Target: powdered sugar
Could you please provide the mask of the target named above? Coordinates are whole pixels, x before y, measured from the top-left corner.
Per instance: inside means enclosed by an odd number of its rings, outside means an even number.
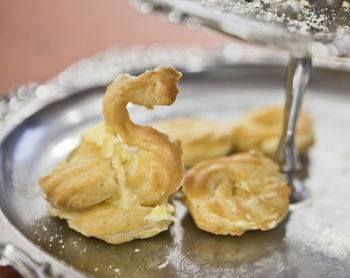
[[[202,6],[222,12],[234,14],[238,14],[264,22],[274,23],[287,29],[288,31],[304,35],[313,34],[316,36],[326,37],[330,34],[340,33],[350,35],[348,26],[350,21],[350,14],[348,6],[348,2],[344,1],[342,5],[333,4],[333,6],[322,1],[292,0],[256,0],[252,1],[234,0],[192,0],[200,3]]]

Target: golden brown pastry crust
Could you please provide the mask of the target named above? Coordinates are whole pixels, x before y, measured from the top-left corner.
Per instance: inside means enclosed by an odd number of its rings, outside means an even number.
[[[161,203],[168,199],[168,196],[176,191],[182,178],[183,168],[182,161],[178,159],[182,154],[180,143],[178,140],[170,141],[168,137],[153,128],[149,126],[142,126],[134,124],[130,119],[126,106],[128,102],[146,107],[152,109],[154,105],[171,105],[175,100],[178,93],[177,83],[182,75],[170,67],[161,67],[156,70],[147,72],[137,77],[126,76],[124,75],[119,77],[109,85],[103,100],[103,115],[105,123],[108,126],[121,137],[123,143],[131,147],[138,147],[138,153],[137,159],[133,159],[127,162],[125,166],[127,183],[132,192],[138,195],[142,205],[151,206]]]
[[[183,202],[189,210],[198,228],[216,234],[242,235],[245,231],[258,229],[265,230],[274,228],[287,215],[289,206],[289,198],[290,190],[279,171],[278,166],[271,160],[262,156],[260,153],[253,152],[249,153],[237,154],[229,157],[203,162],[196,165],[187,172],[184,178],[183,186],[182,190],[183,194]]]
[[[233,134],[234,150],[238,152],[243,152],[255,149],[261,151],[262,153],[271,157],[274,155],[277,148],[282,130],[283,116],[283,108],[279,107],[266,107],[268,108],[257,109],[246,112],[233,129]],[[314,143],[314,138],[313,121],[308,115],[302,112],[299,117],[296,130],[296,146],[300,154],[305,154]]]
[[[111,164],[111,159],[103,157],[98,147],[92,144],[82,142],[68,157],[66,160],[59,164],[53,172],[41,178],[39,182],[41,190],[44,194],[46,200],[56,207],[60,207],[73,210],[76,209],[83,209],[101,202],[113,195],[117,190],[118,186],[115,171]]]
[[[177,83],[182,75],[171,67],[160,67],[154,70],[149,71],[137,77],[122,75],[108,86],[103,102],[103,112],[104,122],[83,132],[80,145],[72,152],[66,160],[59,164],[53,172],[41,178],[39,183],[44,196],[48,203],[48,208],[51,215],[67,219],[69,226],[85,235],[97,237],[112,243],[119,243],[138,238],[150,237],[166,229],[174,219],[172,215],[174,209],[168,202],[169,196],[179,188],[183,173],[183,166],[181,158],[182,151],[178,140],[170,141],[167,136],[148,126],[140,126],[135,124],[130,120],[126,106],[130,102],[150,108],[154,105],[169,105],[173,103],[178,93]]]
[[[178,118],[168,119],[154,123],[152,126],[173,138],[179,139],[181,142],[183,153],[183,159],[185,166],[190,167],[199,162],[227,155],[232,150],[232,132],[229,126],[212,121],[196,118],[184,117],[182,118]]]
[[[132,240],[136,238],[146,238],[151,237],[163,231],[167,230],[169,225],[174,221],[175,217],[164,217],[154,221],[150,216],[154,208],[141,206],[139,204],[135,204],[130,208],[128,207],[124,208],[108,200],[106,201],[91,207],[81,210],[76,210],[72,211],[63,209],[58,209],[52,206],[48,203],[48,210],[51,215],[66,219],[70,227],[88,237],[92,236],[113,244],[118,244]],[[173,215],[175,208],[169,204],[165,204],[162,209],[166,210],[166,214]]]

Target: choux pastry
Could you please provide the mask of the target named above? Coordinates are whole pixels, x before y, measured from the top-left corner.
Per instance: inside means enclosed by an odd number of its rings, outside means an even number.
[[[282,134],[283,114],[283,108],[279,107],[269,107],[267,108],[257,109],[246,112],[233,129],[233,136],[234,150],[238,152],[244,152],[255,149],[260,151],[264,154],[272,157],[275,153],[279,143],[281,132]],[[314,132],[312,119],[305,113],[301,111],[296,128],[296,136],[295,140],[297,149],[300,154],[305,154],[314,143]]]
[[[66,219],[70,227],[87,236],[93,236],[114,244],[125,242],[137,238],[144,238],[153,236],[167,229],[169,225],[174,219],[174,208],[169,202],[169,196],[177,190],[183,177],[182,151],[178,140],[171,140],[165,135],[149,126],[139,126],[131,121],[126,106],[129,102],[146,107],[150,109],[155,105],[171,105],[175,100],[178,93],[177,83],[182,75],[171,67],[159,67],[136,77],[125,75],[120,76],[108,86],[103,101],[103,122],[82,132],[80,145],[49,174],[39,179],[39,184],[51,215]]]
[[[224,124],[197,118],[184,117],[180,118],[176,118],[168,119],[154,123],[152,126],[160,131],[169,135],[173,138],[179,139],[181,142],[183,153],[183,159],[185,166],[190,167],[199,162],[224,156],[230,152],[232,148],[232,133],[229,126]]]
[[[183,201],[193,218],[198,228],[215,234],[230,235],[242,235],[245,231],[252,230],[268,230],[273,228],[284,219],[288,212],[289,206],[289,198],[290,190],[285,181],[276,164],[271,160],[256,152],[249,152],[230,156],[200,163],[191,168],[185,175],[182,189],[183,195]]]

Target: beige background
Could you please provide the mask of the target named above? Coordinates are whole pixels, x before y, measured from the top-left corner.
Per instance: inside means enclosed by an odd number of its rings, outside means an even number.
[[[20,0],[0,0],[0,93],[4,94],[10,89],[21,84],[32,81],[42,82],[49,79],[61,71],[70,64],[77,60],[108,48],[114,45],[125,47],[136,44],[147,46],[154,43],[175,44],[199,44],[206,47],[218,47],[231,39],[208,30],[190,30],[182,25],[168,23],[160,14],[145,15],[136,13],[130,6],[127,0]]]

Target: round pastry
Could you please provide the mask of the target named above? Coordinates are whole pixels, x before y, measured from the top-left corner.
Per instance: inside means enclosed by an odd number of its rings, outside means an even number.
[[[180,140],[182,145],[183,155],[183,159],[185,166],[189,167],[199,162],[224,156],[230,152],[232,148],[232,133],[230,127],[223,124],[212,121],[196,118],[184,117],[182,118],[178,118],[168,119],[154,123],[152,126],[160,131],[165,133],[172,137]]]
[[[273,228],[284,219],[288,212],[289,206],[289,198],[290,190],[280,172],[278,166],[271,160],[254,151],[249,153],[239,154],[200,163],[191,168],[185,175],[182,189],[183,195],[183,201],[193,218],[198,228],[216,234],[242,235],[246,230],[268,230]]]
[[[136,77],[125,75],[120,76],[108,86],[103,102],[103,122],[82,132],[80,145],[71,154],[50,173],[39,180],[39,184],[51,215],[66,219],[70,227],[87,236],[93,236],[115,244],[138,238],[150,237],[168,228],[169,224],[174,220],[174,207],[168,203],[169,197],[179,188],[183,175],[182,152],[179,140],[170,140],[167,136],[148,126],[138,126],[130,120],[126,105],[130,102],[150,108],[154,105],[169,105],[173,103],[178,93],[177,83],[182,75],[171,67],[160,67]]]
[[[282,131],[283,117],[283,108],[279,107],[268,107],[270,108],[265,108],[248,111],[235,126],[233,130],[233,139],[235,151],[240,152],[248,151],[253,149],[261,151],[262,153],[271,157],[274,155],[278,146]],[[301,112],[298,121],[296,129],[296,138],[295,140],[297,149],[300,154],[305,154],[314,143],[314,132],[312,119],[305,113]]]

